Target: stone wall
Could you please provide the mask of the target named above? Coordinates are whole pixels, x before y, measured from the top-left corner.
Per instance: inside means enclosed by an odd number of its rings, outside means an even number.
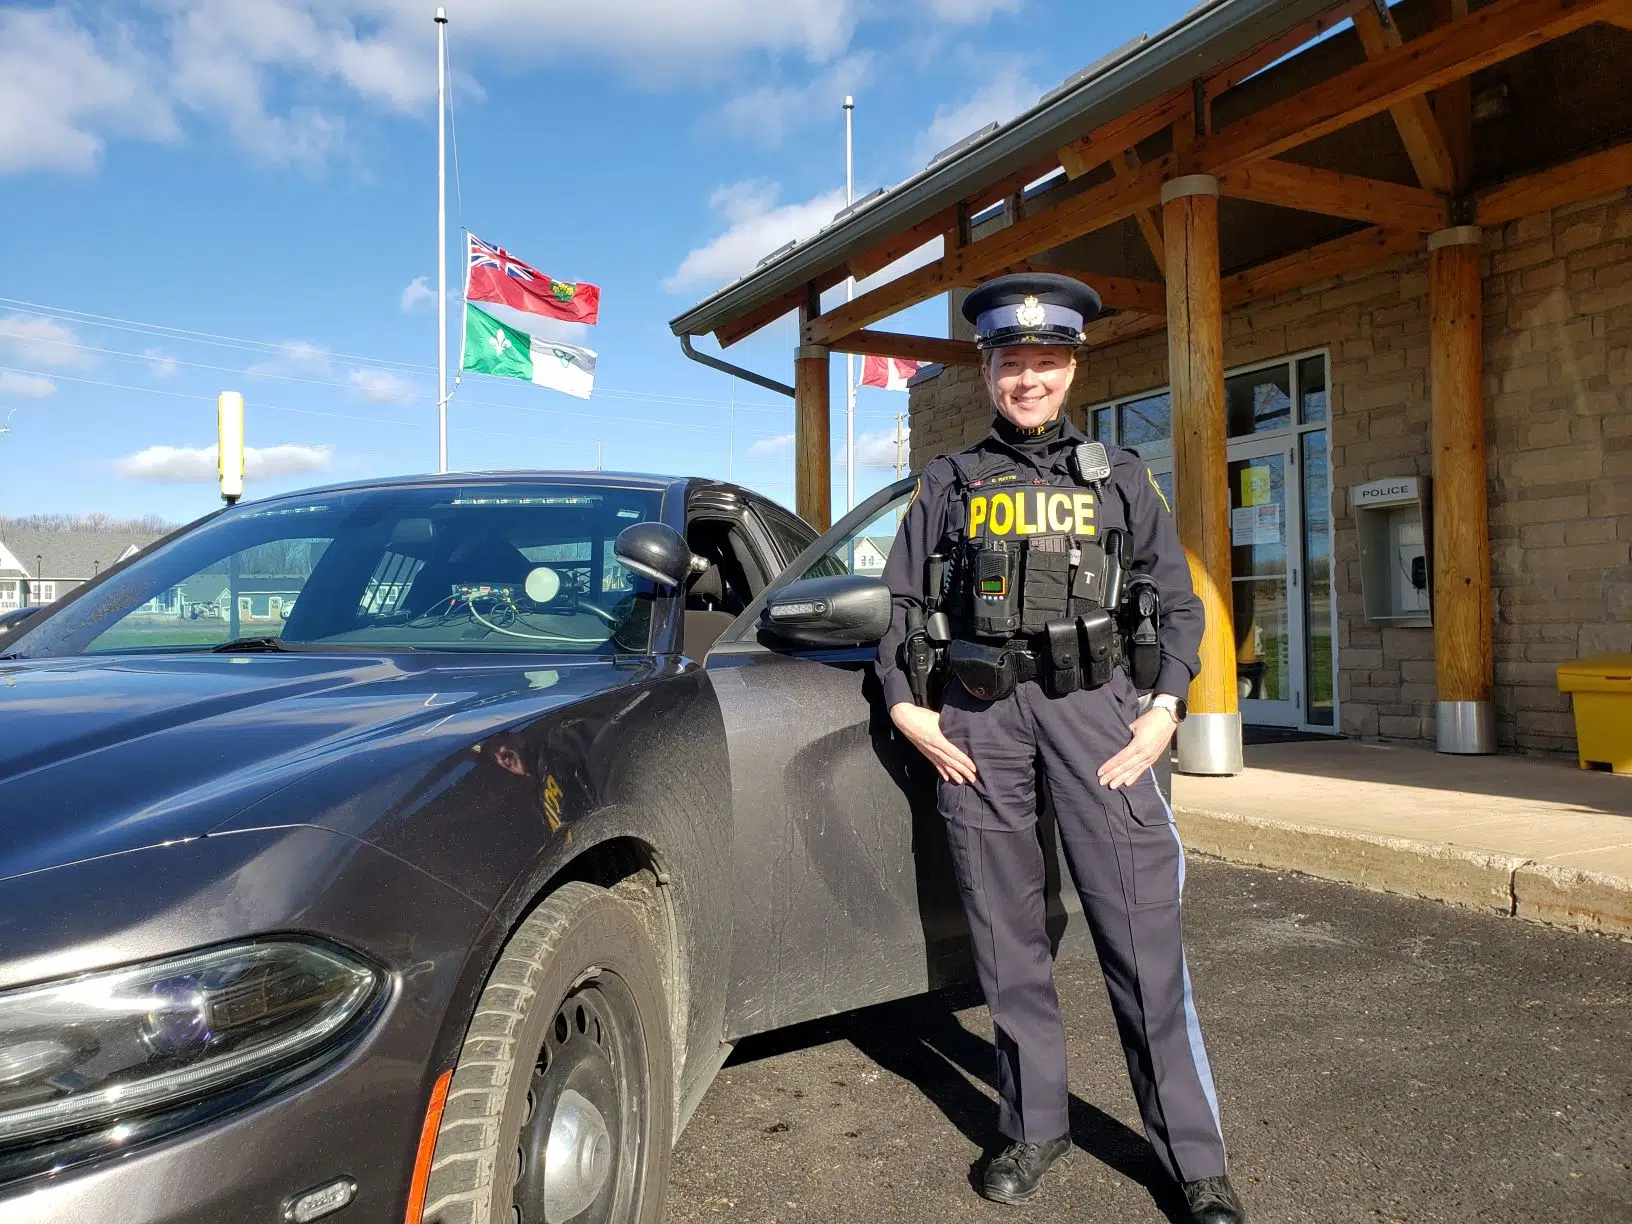
[[[1632,193],[1622,193],[1487,230],[1484,241],[1485,365],[1498,734],[1504,749],[1573,753],[1573,723],[1568,697],[1556,691],[1556,663],[1583,654],[1632,651]],[[1332,279],[1235,311],[1226,320],[1226,363],[1231,368],[1322,347],[1331,362],[1330,420],[1341,722],[1346,734],[1369,739],[1428,741],[1434,736],[1433,630],[1369,626],[1363,617],[1358,541],[1345,491],[1352,485],[1392,476],[1430,474],[1426,257],[1410,257],[1359,276]],[[912,459],[914,468],[983,434],[991,413],[975,369],[947,369],[912,388]],[[1161,387],[1168,379],[1165,334],[1158,333],[1088,354],[1072,398],[1073,418],[1081,425],[1085,405]]]

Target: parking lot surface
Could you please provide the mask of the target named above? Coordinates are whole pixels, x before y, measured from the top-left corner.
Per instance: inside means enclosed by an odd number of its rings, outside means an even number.
[[[1187,937],[1195,991],[1219,1092],[1234,1179],[1257,1223],[1570,1221],[1574,1224],[1626,1224],[1632,1208],[1632,942],[1565,932],[1438,905],[1192,859],[1186,890]],[[983,1154],[996,1148],[988,1021],[977,992],[954,992],[855,1013],[742,1043],[699,1108],[676,1151],[665,1218],[680,1222],[738,1220],[767,1224],[1022,1219],[1130,1223],[1181,1219],[1141,1135],[1103,986],[1091,957],[1061,960],[1056,973],[1068,1027],[1074,1152],[1027,1207],[1005,1208],[979,1198],[970,1180]]]

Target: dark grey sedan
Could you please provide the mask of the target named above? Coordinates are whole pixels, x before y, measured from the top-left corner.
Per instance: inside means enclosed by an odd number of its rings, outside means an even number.
[[[966,931],[925,763],[893,733],[868,665],[890,601],[874,574],[913,484],[884,489],[820,539],[799,518],[746,490],[709,481],[580,473],[502,473],[355,484],[249,502],[198,521],[0,636],[0,1218],[7,1222],[282,1221],[656,1222],[672,1143],[735,1042],[748,1035],[961,980],[967,972]],[[1070,889],[1050,897],[1061,929],[1080,923]]]

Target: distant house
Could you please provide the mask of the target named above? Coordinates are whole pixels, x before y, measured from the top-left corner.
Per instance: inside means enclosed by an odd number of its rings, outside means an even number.
[[[55,529],[27,528],[0,522],[0,611],[30,604],[51,603],[119,561],[140,550],[163,534],[159,531]]]
[[[879,574],[883,570],[893,539],[889,537],[862,537],[854,544],[854,553],[853,566],[856,572],[866,574]]]

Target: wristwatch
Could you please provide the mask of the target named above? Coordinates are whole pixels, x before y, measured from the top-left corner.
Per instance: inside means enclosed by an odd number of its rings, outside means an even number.
[[[1184,721],[1187,714],[1187,702],[1171,694],[1161,693],[1154,696],[1151,702],[1151,708],[1159,708],[1166,709],[1172,716],[1176,726]]]

